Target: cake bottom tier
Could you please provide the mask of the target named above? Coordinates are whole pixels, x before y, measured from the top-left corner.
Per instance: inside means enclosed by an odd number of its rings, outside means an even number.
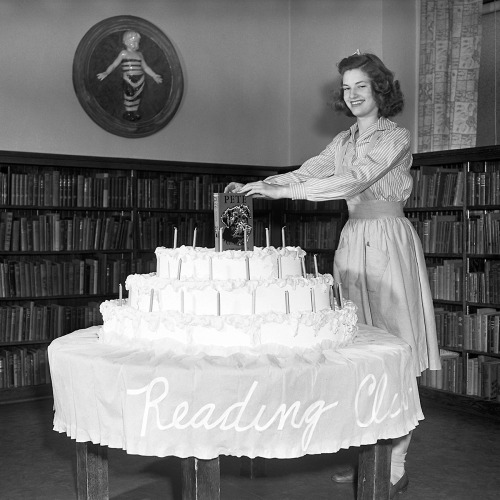
[[[119,306],[119,300],[102,302],[101,307],[104,323],[99,335],[100,342],[116,345],[133,346],[158,350],[183,350],[208,352],[220,355],[228,355],[246,349],[257,349],[261,346],[274,344],[287,347],[310,348],[321,347],[333,349],[351,344],[357,332],[356,306],[348,300],[342,309],[285,314],[279,313],[258,314],[245,316],[236,314],[219,316],[206,315],[204,316],[185,314],[174,311],[143,312],[128,306],[125,300]]]

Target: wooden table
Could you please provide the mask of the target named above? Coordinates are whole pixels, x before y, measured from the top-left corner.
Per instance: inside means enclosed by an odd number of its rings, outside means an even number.
[[[220,498],[219,455],[245,456],[249,474],[267,458],[296,458],[307,454],[330,453],[352,446],[360,447],[357,497],[364,500],[389,498],[391,439],[404,435],[414,428],[423,417],[415,379],[410,376],[410,348],[396,337],[377,329],[360,325],[360,332],[353,345],[336,351],[312,351],[303,355],[296,352],[270,352],[261,356],[236,355],[229,359],[199,355],[143,352],[103,344],[98,341],[98,327],[82,330],[53,341],[48,350],[55,405],[54,428],[77,441],[77,486],[79,499],[108,499],[107,447],[124,449],[129,453],[150,456],[178,456],[182,462],[183,500],[216,500]]]

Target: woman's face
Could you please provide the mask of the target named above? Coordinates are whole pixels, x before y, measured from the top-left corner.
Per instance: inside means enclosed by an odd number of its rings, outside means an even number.
[[[378,120],[378,106],[374,98],[370,79],[364,72],[359,69],[352,69],[345,72],[343,76],[343,97],[346,104],[354,116],[358,118],[365,118],[372,117]]]

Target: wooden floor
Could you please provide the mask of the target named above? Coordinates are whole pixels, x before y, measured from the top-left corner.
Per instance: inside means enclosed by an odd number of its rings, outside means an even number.
[[[424,398],[422,404],[426,418],[415,431],[407,460],[407,469],[410,479],[409,490],[398,497],[402,500],[480,500],[498,499],[500,490],[500,423],[487,417],[468,414]],[[0,405],[0,500],[71,500],[76,498],[75,469],[76,462],[75,443],[67,437],[52,431],[52,400],[46,400]],[[355,498],[353,485],[331,483],[330,476],[335,464],[356,460],[355,450],[345,450],[333,455],[309,456],[292,460],[270,460],[266,462],[268,477],[250,480],[239,475],[240,461],[233,457],[221,457],[221,499],[226,500],[313,500],[330,499],[351,500]],[[169,457],[164,459],[127,455],[124,451],[109,449],[109,478],[110,498],[124,500],[180,500],[180,459]]]

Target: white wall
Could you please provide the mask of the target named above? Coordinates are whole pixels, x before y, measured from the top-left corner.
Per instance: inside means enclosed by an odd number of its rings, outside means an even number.
[[[395,49],[414,40],[410,18],[404,20],[406,28],[386,28],[387,6],[413,5],[413,0],[246,0],[3,0],[0,5],[0,41],[3,48],[0,54],[0,149],[5,150],[201,162],[256,164],[278,166],[296,164],[319,151],[342,123],[325,109],[325,92],[330,87],[338,58],[359,48],[382,53],[394,46],[392,56],[398,64],[404,62]],[[150,137],[129,139],[116,136],[103,130],[86,115],[75,96],[72,80],[73,57],[79,42],[90,28],[104,19],[119,15],[134,15],[152,22],[168,36],[178,51],[184,71],[185,85],[183,101],[176,115],[165,128]],[[406,76],[411,77],[412,62]]]

